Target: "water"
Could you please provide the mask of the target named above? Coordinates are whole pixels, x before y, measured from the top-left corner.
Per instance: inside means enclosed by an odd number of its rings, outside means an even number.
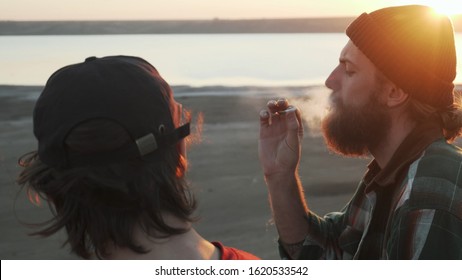
[[[232,86],[294,86],[322,84],[337,63],[339,53],[347,41],[345,34],[333,33],[316,34],[209,34],[173,35],[91,35],[65,36],[0,36],[0,84],[17,85],[43,85],[51,74],[57,69],[65,65],[82,61],[89,56],[101,56],[122,54],[140,56],[150,61],[171,85],[209,86],[213,85]],[[456,38],[458,53],[462,56],[462,33],[457,33]],[[462,62],[458,68],[458,73],[462,73]],[[462,82],[462,75],[458,75],[457,82]]]
[[[153,64],[170,84],[175,85],[207,86],[214,85],[232,86],[253,85],[269,86],[280,85],[301,85],[322,83],[337,62],[337,56],[347,39],[343,34],[231,34],[195,35],[115,35],[93,36],[0,36],[0,84],[25,85],[43,85],[53,71],[64,65],[78,62],[89,56],[100,56],[122,54],[141,56]]]

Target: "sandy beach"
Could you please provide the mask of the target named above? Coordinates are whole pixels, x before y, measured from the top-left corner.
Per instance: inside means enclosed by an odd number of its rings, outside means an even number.
[[[201,111],[204,116],[202,141],[191,146],[188,155],[190,166],[188,177],[199,201],[198,215],[200,219],[195,226],[200,234],[210,240],[220,241],[226,245],[246,250],[264,259],[278,259],[277,242],[277,231],[271,220],[271,213],[268,203],[267,192],[258,160],[257,149],[258,129],[258,113],[265,105],[269,98],[282,97],[296,89],[259,89],[261,94],[254,95],[255,89],[243,88],[216,88],[200,89],[176,87],[177,101],[196,115]],[[36,206],[29,202],[24,192],[18,193],[19,187],[14,183],[19,170],[17,160],[20,155],[36,149],[36,141],[32,133],[32,112],[35,101],[42,87],[0,86],[0,186],[0,221],[1,225],[0,240],[0,259],[76,259],[67,246],[63,246],[64,233],[45,239],[27,235],[33,230],[26,223],[44,222],[51,216],[46,205]],[[303,145],[303,155],[300,172],[310,208],[319,214],[340,210],[350,198],[362,174],[369,159],[351,159],[339,157],[328,152],[321,137],[306,133]]]

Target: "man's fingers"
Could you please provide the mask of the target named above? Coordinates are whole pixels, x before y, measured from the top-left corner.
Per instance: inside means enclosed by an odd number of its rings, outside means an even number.
[[[304,132],[302,122],[301,111],[297,108],[295,112],[296,118],[298,122],[299,126],[298,127],[298,133],[299,137],[303,137]]]
[[[277,100],[272,100],[268,101],[267,106],[269,112],[273,114],[277,113],[277,112],[286,110],[289,106],[287,99],[279,99],[276,101]]]
[[[284,99],[282,98],[277,101],[277,106],[278,106],[280,110],[286,110],[288,108],[289,104],[287,99]]]
[[[286,140],[286,144],[291,150],[296,151],[300,144],[300,138],[303,134],[303,129],[301,121],[300,114],[298,113],[298,109],[294,110],[289,110],[286,115],[287,120],[287,126],[289,130],[287,136]]]
[[[260,125],[262,126],[266,126],[270,125],[271,119],[271,114],[266,110],[261,110],[259,116],[260,114]]]
[[[274,113],[278,111],[278,109],[277,102],[275,100],[271,100],[267,102],[267,108],[270,113]]]

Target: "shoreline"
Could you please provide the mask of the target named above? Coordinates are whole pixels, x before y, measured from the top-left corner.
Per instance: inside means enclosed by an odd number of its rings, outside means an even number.
[[[188,20],[115,20],[93,21],[0,21],[0,35],[94,35],[117,34],[220,34],[243,33],[281,33],[342,32],[353,18],[349,17],[336,17],[334,18],[291,18],[269,19],[264,18],[258,19],[242,19],[238,20],[228,19]]]
[[[82,20],[66,21],[22,21],[4,20],[0,21],[0,35],[92,35],[115,34],[235,34],[278,33],[343,33],[347,27],[356,17],[313,17],[311,18],[265,18],[243,19],[222,19],[218,18],[199,20],[118,20],[86,21]],[[462,32],[462,15],[452,15],[451,19],[456,32]]]
[[[282,96],[281,92],[287,92],[291,96],[295,96],[299,97],[314,90],[329,90],[322,84],[306,84],[308,85],[292,86],[288,85],[276,86],[271,85],[267,86],[255,85],[242,85],[234,86],[212,85],[202,86],[180,85],[170,85],[176,97],[194,97],[217,96],[235,96],[258,97]],[[25,95],[29,95],[33,98],[39,95],[44,86],[45,85],[18,85],[0,84],[0,97],[11,97]],[[462,83],[457,83],[455,86],[455,91],[461,93],[462,91]]]
[[[217,85],[205,86],[171,85],[175,98],[188,97],[223,97],[227,96],[232,97],[269,98],[282,97],[286,94],[291,97],[303,97],[310,93],[310,92],[325,88],[324,86],[317,84],[301,86],[223,86]],[[45,86],[38,85],[29,85],[25,86],[19,85],[4,85],[0,84],[0,97],[15,97],[25,99],[36,100]]]

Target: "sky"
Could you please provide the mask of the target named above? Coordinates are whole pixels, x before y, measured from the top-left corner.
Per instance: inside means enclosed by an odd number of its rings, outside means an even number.
[[[461,0],[424,0],[420,1],[394,0],[162,0],[32,0],[0,0],[0,20],[137,20],[196,19],[241,19],[264,18],[291,18],[324,17],[356,16],[364,12],[369,12],[383,7],[416,3],[430,5],[445,13],[462,13]]]

